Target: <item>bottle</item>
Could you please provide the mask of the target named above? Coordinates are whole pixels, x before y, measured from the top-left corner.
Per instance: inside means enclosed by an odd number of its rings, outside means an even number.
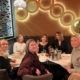
[[[50,48],[50,54],[52,61],[54,58],[54,49],[52,48]]]
[[[55,49],[54,54],[54,60],[57,60],[58,50],[59,49]]]
[[[57,60],[58,58],[58,60],[61,59],[61,55],[62,51],[60,50],[58,50]]]

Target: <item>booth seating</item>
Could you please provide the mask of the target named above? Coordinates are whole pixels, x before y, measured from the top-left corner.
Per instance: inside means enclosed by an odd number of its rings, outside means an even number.
[[[0,80],[10,80],[7,72],[6,69],[0,69]]]
[[[51,72],[50,74],[46,74],[38,76],[28,75],[24,75],[22,78],[22,80],[52,80],[53,78],[53,76]]]
[[[14,38],[9,40],[8,39],[9,45],[9,53],[12,54],[13,52],[13,45],[15,41],[16,43],[17,39],[18,38]],[[71,53],[72,49],[70,42],[70,40],[71,36],[64,36],[64,38],[66,42],[68,45],[68,53]],[[33,39],[37,41],[38,39],[39,41],[41,36],[25,36],[24,39],[25,44],[28,39]],[[53,36],[48,36],[48,40],[50,45],[52,45],[52,44],[55,39],[55,37]]]

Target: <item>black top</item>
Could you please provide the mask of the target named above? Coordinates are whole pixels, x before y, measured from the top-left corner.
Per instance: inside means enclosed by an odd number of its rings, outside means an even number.
[[[68,78],[70,75],[67,70],[60,65],[56,63],[49,61],[45,61],[47,62],[42,62],[42,63],[48,71],[52,73],[53,75],[53,80],[68,80]]]
[[[62,50],[62,54],[63,52],[68,53],[68,49],[67,42],[64,41],[66,40],[61,41],[61,45],[59,46],[58,40],[55,40],[53,43],[52,47],[55,49],[55,48],[59,48],[57,49]]]
[[[0,69],[6,69],[8,73],[10,72],[11,68],[10,64],[10,60],[7,58],[3,58],[5,57],[0,56]]]
[[[39,44],[39,52],[37,53],[42,53],[42,51],[49,53],[49,49],[48,49],[50,45],[48,42],[46,45],[43,45]]]

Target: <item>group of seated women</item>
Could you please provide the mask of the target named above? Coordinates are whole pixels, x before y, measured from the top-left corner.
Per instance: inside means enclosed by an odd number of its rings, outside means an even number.
[[[68,52],[68,48],[67,43],[64,39],[63,34],[60,32],[56,32],[55,37],[55,41],[54,39],[53,44],[49,44],[47,35],[46,34],[42,35],[41,39],[39,43],[39,53],[43,52],[50,53],[50,47],[54,48],[55,49],[61,50],[63,54],[64,53],[67,53]]]
[[[40,54],[43,50],[44,51],[48,54],[49,54],[50,47],[50,43],[49,45],[47,37],[48,36],[44,35],[41,38],[41,43],[40,41],[38,45],[35,40],[31,39],[27,40],[26,44],[24,43],[24,39],[22,35],[21,34],[18,38],[18,42],[14,43],[14,54],[20,53],[18,54],[23,55],[24,55],[24,56],[17,72],[18,76],[23,76],[27,74],[38,76],[40,75],[52,73],[53,74],[53,72],[52,72],[46,68],[45,67],[39,60],[38,55],[37,57],[36,52],[37,50]],[[67,76],[63,79],[66,80],[73,80],[73,79],[69,77],[73,76],[73,73],[78,73],[79,76],[80,70],[80,53],[79,55],[80,51],[80,36],[78,35],[73,35],[71,38],[71,45],[73,48],[71,55],[72,56],[71,59],[71,64],[69,64],[73,66],[69,67],[71,66],[67,66],[65,70],[68,72],[62,77]],[[8,47],[8,41],[3,39],[1,40],[0,41],[0,69],[6,69],[9,75],[13,69],[10,64],[11,61],[15,61],[13,60],[8,58],[7,53],[6,55],[6,51]],[[56,48],[61,49],[63,53],[66,53],[67,48],[66,43],[63,38],[60,32],[57,32],[56,34],[56,38],[55,43],[53,43],[54,48]],[[58,79],[54,79],[55,75],[53,75],[53,79],[53,80],[57,80]],[[72,74],[70,75],[66,76],[68,75],[66,74]],[[75,80],[77,80],[76,78]]]
[[[64,53],[68,53],[68,47],[67,43],[64,39],[63,34],[60,32],[56,32],[55,37],[55,41],[54,39],[53,44],[49,44],[47,35],[45,33],[41,38],[41,39],[39,43],[39,53],[41,53],[43,51],[47,53],[50,53],[50,47],[54,48],[55,49],[61,50],[63,54]]]

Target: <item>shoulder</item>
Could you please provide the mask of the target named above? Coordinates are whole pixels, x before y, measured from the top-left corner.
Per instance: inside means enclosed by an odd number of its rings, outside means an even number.
[[[0,61],[4,61],[3,62],[7,60],[7,59],[2,56],[0,56]]]
[[[71,53],[72,55],[75,51],[75,48],[73,48]]]
[[[39,42],[39,46],[42,46],[42,42]]]
[[[20,43],[16,42],[13,44],[16,45]]]
[[[22,61],[27,60],[32,60],[33,58],[32,57],[34,56],[30,55],[32,54],[26,53]]]
[[[62,40],[62,43],[66,43],[66,41],[64,40]]]
[[[23,42],[23,45],[25,45],[27,44]]]
[[[48,41],[46,45],[50,46],[49,42]]]
[[[56,39],[52,42],[58,42],[58,40]]]
[[[2,56],[0,56],[0,59],[6,59]]]

